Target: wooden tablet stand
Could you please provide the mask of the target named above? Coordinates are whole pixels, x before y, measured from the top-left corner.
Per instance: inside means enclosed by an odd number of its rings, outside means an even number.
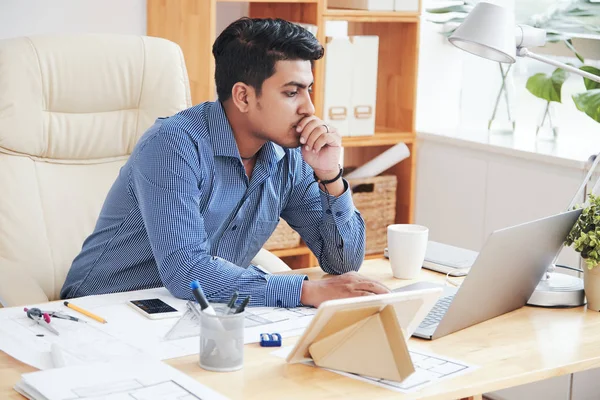
[[[415,371],[409,354],[405,337],[398,320],[393,305],[386,305],[380,313],[380,307],[371,307],[343,310],[336,313],[308,347],[308,353],[317,366],[353,373],[396,381],[402,381]]]

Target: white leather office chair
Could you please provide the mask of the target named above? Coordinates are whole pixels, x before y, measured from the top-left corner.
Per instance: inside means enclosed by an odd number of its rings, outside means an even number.
[[[0,40],[0,303],[6,307],[57,299],[66,275],[84,240],[92,231],[107,192],[140,136],[160,116],[169,116],[191,105],[188,78],[182,52],[176,44],[160,38],[101,34],[97,35],[71,35],[28,37]],[[261,265],[283,267],[268,256]]]

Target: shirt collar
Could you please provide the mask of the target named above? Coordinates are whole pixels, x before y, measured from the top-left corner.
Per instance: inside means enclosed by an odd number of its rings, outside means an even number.
[[[208,126],[212,144],[213,152],[214,156],[224,156],[236,158],[240,158],[239,150],[233,134],[233,132],[221,103],[218,100],[213,102],[208,112]],[[285,154],[285,150],[280,146],[270,141],[265,143],[259,155],[259,160],[269,163],[281,161]]]

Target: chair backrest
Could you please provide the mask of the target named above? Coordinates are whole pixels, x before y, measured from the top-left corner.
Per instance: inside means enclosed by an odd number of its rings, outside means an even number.
[[[140,136],[161,116],[170,116],[191,105],[188,77],[181,49],[176,44],[163,39],[140,36],[98,34],[27,37],[0,40],[0,303],[13,305],[26,302],[57,299],[68,269],[86,237],[92,232],[100,210],[109,189]]]

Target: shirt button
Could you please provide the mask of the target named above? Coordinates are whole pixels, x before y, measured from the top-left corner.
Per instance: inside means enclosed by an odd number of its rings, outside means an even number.
[[[235,225],[230,229],[233,231],[235,231],[237,229],[237,225]]]
[[[332,211],[329,209],[327,209],[326,212],[328,214],[332,214]]]
[[[282,307],[282,302],[281,300],[277,300],[276,304],[278,308],[279,307]]]
[[[337,211],[335,215],[339,217],[342,215],[342,212],[338,211],[338,213]]]

